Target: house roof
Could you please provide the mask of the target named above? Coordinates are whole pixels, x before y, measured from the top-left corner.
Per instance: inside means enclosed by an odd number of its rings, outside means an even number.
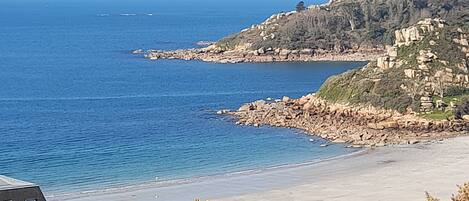
[[[37,185],[32,183],[23,181],[0,175],[0,191],[5,190],[17,189],[31,187],[36,187]]]

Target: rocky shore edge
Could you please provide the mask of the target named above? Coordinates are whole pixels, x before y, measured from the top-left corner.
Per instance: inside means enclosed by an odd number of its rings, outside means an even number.
[[[238,49],[226,51],[222,50],[214,45],[204,48],[184,49],[171,51],[157,50],[149,50],[145,51],[141,49],[133,51],[134,54],[143,54],[145,58],[152,60],[166,59],[195,60],[217,63],[255,63],[278,62],[289,62],[328,61],[368,61],[377,59],[385,54],[385,50],[376,48],[377,49],[355,50],[337,51],[315,50],[311,49],[293,50],[284,49],[262,48],[256,50]]]
[[[396,111],[379,109],[369,106],[362,106],[331,103],[320,98],[311,93],[298,99],[292,99],[288,97],[283,97],[282,100],[261,100],[246,104],[240,107],[237,111],[221,110],[217,114],[231,115],[237,119],[236,124],[241,125],[259,126],[266,125],[277,127],[297,128],[335,143],[346,143],[351,147],[377,147],[389,145],[408,144],[413,144],[425,142],[436,141],[458,136],[466,135],[469,130],[469,121],[461,120],[428,120],[413,114],[402,114]]]

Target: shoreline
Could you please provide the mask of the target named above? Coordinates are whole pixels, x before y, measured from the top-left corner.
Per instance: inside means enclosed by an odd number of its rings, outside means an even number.
[[[220,201],[273,201],[296,200],[320,200],[347,201],[351,200],[370,201],[382,200],[387,201],[397,200],[406,201],[425,200],[425,191],[439,198],[449,199],[457,189],[457,185],[462,185],[469,180],[468,172],[469,168],[469,136],[449,139],[435,143],[416,145],[402,145],[395,147],[387,147],[377,148],[374,152],[362,157],[354,158],[358,161],[346,161],[350,164],[334,164],[342,167],[331,166],[332,170],[325,169],[320,171],[329,171],[329,174],[318,175],[317,180],[306,184],[270,190],[257,193],[239,195],[231,197],[226,197],[213,200]]]
[[[110,196],[114,194],[131,194],[135,192],[168,188],[175,188],[186,185],[198,184],[199,183],[223,180],[241,177],[247,177],[254,175],[271,174],[280,171],[284,171],[297,168],[302,168],[318,164],[350,158],[370,153],[372,150],[364,148],[366,149],[358,149],[350,153],[314,160],[302,162],[276,165],[260,168],[256,168],[238,171],[234,171],[214,174],[210,175],[183,178],[163,180],[156,182],[152,182],[148,181],[127,186],[115,187],[93,190],[87,190],[75,192],[54,193],[44,196],[49,200],[53,201],[72,200],[80,200],[97,197],[106,196]]]
[[[171,60],[175,59],[188,61],[192,60],[216,63],[228,64],[241,63],[260,63],[283,62],[300,62],[323,61],[347,61],[354,62],[375,60],[385,54],[385,50],[381,49],[352,50],[341,52],[308,49],[296,50],[283,49],[261,48],[258,50],[252,50],[238,49],[226,51],[225,50],[221,50],[213,45],[205,48],[182,49],[176,50],[149,50],[145,51],[141,49],[135,50],[131,53],[136,54],[143,54],[146,59],[153,60],[167,59]]]
[[[422,118],[414,114],[403,114],[393,110],[387,110],[376,108],[369,106],[332,103],[319,97],[314,94],[309,94],[297,99],[291,99],[288,97],[284,97],[280,100],[271,101],[260,100],[242,105],[238,110],[233,112],[226,110],[219,111],[220,114],[226,114],[235,117],[238,125],[245,125],[258,127],[264,125],[278,127],[302,129],[309,134],[326,139],[333,143],[347,143],[354,147],[379,147],[398,144],[414,144],[467,135],[469,128],[469,122],[461,120],[430,120]]]
[[[115,187],[93,190],[88,190],[76,192],[68,192],[46,195],[47,200],[55,201],[68,200],[80,200],[103,196],[111,196],[114,194],[125,194],[142,191],[153,190],[178,187],[179,186],[189,185],[201,183],[228,179],[253,175],[270,174],[274,172],[290,170],[291,169],[308,167],[317,164],[349,158],[371,153],[371,149],[358,149],[350,153],[329,157],[327,158],[295,163],[282,164],[278,165],[261,168],[256,168],[238,171],[228,172],[210,175],[192,177],[176,179],[163,180],[156,182],[151,182],[149,181],[127,186]]]
[[[100,194],[70,198],[62,198],[56,197],[47,199],[53,201],[82,201],[133,200],[155,200],[156,195],[158,200],[172,201],[193,200],[198,197],[202,200],[239,201],[251,201],[268,200],[272,201],[291,200],[360,200],[371,201],[380,200],[384,197],[389,198],[384,200],[423,200],[427,191],[438,197],[449,197],[455,190],[457,185],[469,180],[469,176],[464,177],[464,170],[469,169],[469,137],[459,137],[437,142],[366,149],[341,157],[310,164],[275,169],[270,171],[252,172],[251,174],[231,175],[210,179],[202,179],[196,182],[164,187],[150,187],[135,189],[129,189],[119,192],[107,192]]]

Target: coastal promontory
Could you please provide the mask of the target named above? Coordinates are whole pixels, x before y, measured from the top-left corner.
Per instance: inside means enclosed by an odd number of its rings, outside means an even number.
[[[276,101],[258,101],[244,105],[238,111],[230,113],[236,117],[238,124],[259,126],[264,125],[298,128],[338,143],[348,143],[354,146],[382,146],[390,144],[411,144],[441,139],[466,134],[469,129],[469,71],[468,16],[469,4],[467,0],[458,1],[436,0],[331,0],[329,3],[275,14],[263,22],[224,38],[206,47],[171,51],[149,50],[144,53],[145,57],[152,60],[169,59],[197,60],[224,63],[294,61],[370,61],[367,65],[329,78],[316,94],[309,94],[297,99],[284,98]]]
[[[146,58],[154,60],[166,59],[200,60],[209,62],[228,63],[251,62],[300,61],[316,61],[320,60],[337,61],[367,61],[374,60],[386,53],[386,45],[392,45],[395,39],[394,31],[410,26],[425,18],[440,18],[450,25],[457,25],[466,24],[469,20],[467,13],[469,2],[465,0],[452,1],[440,0],[427,0],[423,1],[405,0],[332,0],[328,3],[323,5],[314,5],[302,10],[278,13],[273,15],[260,24],[255,24],[239,32],[226,37],[204,48],[185,49],[168,51],[158,50],[148,50],[144,53]]]
[[[281,100],[273,101],[266,101],[262,100],[244,105],[238,111],[231,113],[238,119],[237,123],[256,126],[265,125],[284,127],[298,128],[338,143],[349,143],[353,146],[382,146],[390,144],[411,144],[447,138],[466,134],[469,129],[469,74],[468,70],[469,62],[468,28],[464,26],[456,26],[447,24],[445,20],[428,18],[418,22],[414,25],[395,31],[395,42],[393,46],[388,46],[386,54],[363,67],[330,77],[315,94],[309,94],[297,99],[285,97]]]

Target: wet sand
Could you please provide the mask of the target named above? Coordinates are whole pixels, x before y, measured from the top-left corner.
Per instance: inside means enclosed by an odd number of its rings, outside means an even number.
[[[267,170],[247,172],[196,179],[189,182],[185,182],[163,186],[159,185],[152,185],[94,193],[80,194],[58,197],[48,197],[49,201],[65,200],[70,201],[118,201],[129,200],[148,201],[152,200],[181,201],[193,200],[197,198],[204,200],[235,201],[274,201],[347,200],[374,200],[396,200],[405,201],[424,200],[426,191],[431,192],[434,196],[447,199],[456,191],[456,185],[469,181],[469,137],[460,137],[443,141],[425,144],[385,147],[369,150],[365,150],[351,155],[315,163],[276,168]]]
[[[425,190],[443,200],[449,200],[451,195],[457,191],[456,185],[469,181],[469,137],[460,137],[429,145],[420,145],[395,148],[385,148],[368,155],[362,156],[356,159],[348,159],[349,167],[348,171],[344,166],[332,166],[328,173],[312,168],[311,173],[319,176],[317,180],[307,184],[252,194],[222,199],[217,200],[230,201],[245,201],[249,200],[264,201],[297,201],[304,200],[312,201],[316,200],[371,201],[382,201],[393,200],[406,201],[425,200]]]

